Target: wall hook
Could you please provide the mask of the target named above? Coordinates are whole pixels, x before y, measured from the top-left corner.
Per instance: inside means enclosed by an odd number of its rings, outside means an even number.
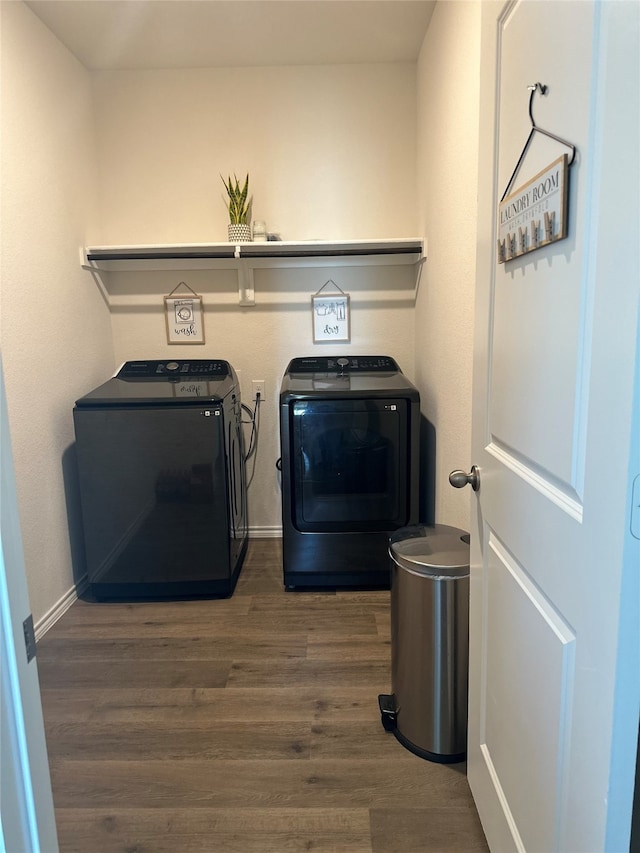
[[[547,85],[537,82],[527,87],[530,92],[528,111],[531,125],[530,131],[514,170],[500,201],[504,201],[518,173],[533,137],[536,132],[540,133],[553,139],[571,150],[571,156],[567,164],[568,166],[572,165],[575,159],[576,149],[575,145],[552,133],[536,125],[533,115],[533,102],[536,92],[540,92],[541,95],[546,95],[548,90]]]

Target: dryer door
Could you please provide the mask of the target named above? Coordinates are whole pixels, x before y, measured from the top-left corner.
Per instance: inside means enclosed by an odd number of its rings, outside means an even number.
[[[293,518],[294,526],[301,531],[325,532],[390,530],[406,524],[409,518],[408,445],[408,401],[403,399],[305,400],[292,402],[291,409]]]

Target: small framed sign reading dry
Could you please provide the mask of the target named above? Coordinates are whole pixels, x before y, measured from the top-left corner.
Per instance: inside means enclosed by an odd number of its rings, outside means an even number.
[[[350,312],[349,295],[343,291],[330,279],[312,298],[313,343],[330,342],[350,342]],[[339,293],[321,294],[327,285],[333,285]]]

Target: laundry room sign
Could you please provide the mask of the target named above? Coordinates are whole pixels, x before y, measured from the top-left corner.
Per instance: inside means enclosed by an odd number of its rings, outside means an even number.
[[[568,184],[568,155],[562,155],[528,182],[503,200],[499,205],[498,244],[498,263],[504,263],[559,240],[567,236]]]
[[[328,280],[317,293],[312,296],[312,307],[313,339],[314,343],[327,342],[350,342],[350,314],[349,297],[334,281]],[[321,293],[328,285],[333,285],[339,293],[329,294]]]
[[[180,282],[169,295],[164,297],[167,340],[167,344],[205,344],[204,331],[202,297],[198,295],[184,282]],[[188,293],[175,295],[177,290],[182,286],[188,289]]]

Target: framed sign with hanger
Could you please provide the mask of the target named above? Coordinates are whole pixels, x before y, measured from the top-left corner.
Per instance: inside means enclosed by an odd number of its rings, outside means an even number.
[[[568,236],[568,201],[569,167],[574,163],[577,151],[575,145],[553,133],[538,126],[534,119],[532,108],[536,91],[545,96],[549,87],[538,82],[528,87],[530,93],[529,104],[530,131],[500,202],[498,212],[499,219],[498,228],[497,255],[498,263],[506,263]],[[513,185],[536,133],[549,137],[570,150],[571,156],[563,154],[533,178],[510,194]]]
[[[173,289],[169,295],[164,297],[167,341],[168,344],[205,344],[204,330],[202,297],[196,294],[183,280]],[[176,295],[176,292],[182,285],[189,292]]]
[[[314,343],[331,342],[350,342],[350,311],[349,296],[332,280],[328,280],[312,297],[312,307],[313,339]],[[323,294],[324,289],[330,284],[339,292]]]

